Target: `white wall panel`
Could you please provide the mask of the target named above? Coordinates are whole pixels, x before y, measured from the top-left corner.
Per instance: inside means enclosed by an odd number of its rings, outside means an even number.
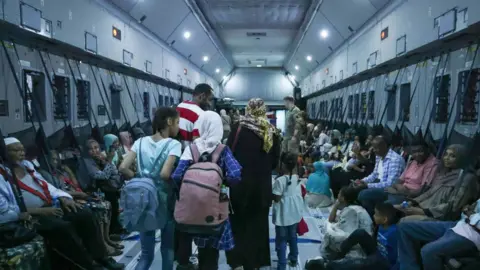
[[[276,101],[281,100],[288,95],[293,95],[293,86],[284,74],[284,71],[275,69],[245,68],[239,68],[235,71],[235,75],[224,85],[223,90],[225,97],[233,98],[237,101],[243,101],[251,99],[249,98],[259,97],[267,101]]]

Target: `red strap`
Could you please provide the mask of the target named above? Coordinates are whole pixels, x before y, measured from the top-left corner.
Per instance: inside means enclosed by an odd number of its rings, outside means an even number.
[[[61,179],[67,184],[74,188],[74,190],[78,192],[82,192],[82,189],[68,177],[64,176],[66,175],[60,174]]]
[[[234,141],[232,145],[232,154],[235,150],[235,148],[237,144],[239,135],[241,128],[241,126],[240,123],[237,129]]]
[[[17,178],[17,181],[20,188],[38,197],[44,201],[47,205],[51,205],[52,203],[52,198],[50,193],[48,189],[48,184],[44,181],[40,180],[34,175],[34,171],[29,169],[27,169],[27,171],[30,175],[36,184],[41,187],[43,193],[40,192],[36,190],[25,184]]]

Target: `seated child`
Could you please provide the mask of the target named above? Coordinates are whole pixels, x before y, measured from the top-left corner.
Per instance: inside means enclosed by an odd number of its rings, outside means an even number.
[[[364,230],[360,229],[353,232],[341,245],[340,250],[335,256],[337,257],[332,259],[336,259],[326,263],[326,269],[349,269],[353,270],[358,269],[365,269],[388,270],[397,267],[397,228],[396,223],[399,221],[401,213],[390,204],[386,203],[379,203],[375,209],[374,220],[377,227],[377,234],[375,238]],[[358,243],[367,257],[362,258],[344,259],[345,255]]]
[[[297,266],[298,257],[297,234],[297,227],[302,218],[304,206],[301,189],[301,182],[296,172],[296,156],[292,154],[283,154],[281,160],[281,168],[284,175],[276,179],[272,190],[274,201],[272,213],[272,220],[275,226],[276,237],[275,242],[278,261],[278,270],[285,270],[287,267],[287,262],[286,247],[288,242],[290,253],[288,256],[288,264],[293,267]]]

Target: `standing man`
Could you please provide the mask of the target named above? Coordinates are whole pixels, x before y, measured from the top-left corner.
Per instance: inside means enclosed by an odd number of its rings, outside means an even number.
[[[196,86],[193,92],[193,101],[184,101],[177,106],[176,110],[178,111],[180,119],[179,126],[179,134],[181,138],[183,149],[191,143],[195,139],[200,136],[198,130],[194,128],[194,125],[198,119],[200,115],[204,110],[208,110],[214,97],[213,89],[207,84],[203,83]]]
[[[285,127],[284,138],[282,142],[282,152],[298,153],[299,144],[299,140],[297,136],[299,131],[295,129],[296,125],[296,121],[297,115],[301,110],[293,103],[295,102],[294,97],[288,96],[283,99],[284,100],[284,104],[287,110],[285,117]]]
[[[200,123],[196,123],[202,113],[210,108],[214,95],[213,89],[207,84],[203,83],[196,86],[193,92],[193,101],[184,101],[178,105],[176,109],[179,114],[179,134],[182,145],[182,151],[191,144],[194,140],[200,136],[198,129],[194,128]],[[175,257],[179,265],[178,265],[177,269],[183,269],[187,270],[191,269],[195,269],[193,265],[190,261],[190,257],[192,256],[192,237],[188,234],[175,230]]]

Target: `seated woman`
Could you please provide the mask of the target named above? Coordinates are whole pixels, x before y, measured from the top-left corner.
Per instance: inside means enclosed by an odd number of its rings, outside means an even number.
[[[444,221],[446,222],[420,222],[416,221],[399,223],[398,228],[398,245],[400,269],[411,270],[419,270],[423,268],[425,270],[431,270],[444,269],[444,263],[450,258],[473,257],[478,257],[480,246],[480,199],[471,205],[464,208],[460,221],[456,222]],[[420,252],[421,256],[417,256]],[[427,244],[422,247],[426,242]]]
[[[333,252],[335,253],[340,251],[341,245],[350,235],[350,234],[359,229],[365,230],[368,234],[373,235],[373,223],[367,211],[362,207],[355,204],[357,195],[357,191],[352,187],[345,187],[340,190],[337,202],[334,205],[329,217],[329,223],[327,223],[327,227],[322,244],[323,256],[328,258]],[[359,249],[352,249],[347,255],[346,257],[360,257],[362,254]],[[337,217],[337,211],[341,211]]]
[[[129,131],[124,131],[119,134],[122,146],[122,155],[124,156],[129,152],[131,151],[131,148],[133,144],[133,139]]]
[[[123,246],[116,243],[109,238],[109,230],[111,214],[111,206],[108,201],[104,201],[99,198],[83,192],[75,176],[68,166],[62,165],[57,151],[51,149],[49,157],[50,157],[49,161],[52,172],[51,174],[43,169],[39,171],[46,180],[57,188],[66,192],[72,196],[76,201],[84,206],[90,206],[91,210],[97,217],[108,254],[111,256],[117,256],[122,254],[121,250]]]
[[[450,145],[446,150],[443,156],[442,163],[438,170],[438,172],[432,183],[431,187],[423,194],[411,200],[405,205],[396,205],[396,208],[404,212],[407,217],[403,218],[402,221],[411,220],[453,220],[457,218],[464,206],[472,202],[477,197],[478,191],[478,187],[477,178],[474,174],[462,169],[466,168],[467,158],[467,152],[465,147],[461,145]]]
[[[309,175],[306,185],[307,194],[305,200],[309,208],[317,208],[330,206],[332,203],[331,199],[332,195],[330,189],[330,180],[325,168],[322,162],[316,162],[313,164],[314,172]]]
[[[11,181],[17,181],[28,213],[35,217],[39,221],[33,224],[37,232],[45,238],[57,250],[61,252],[71,260],[77,264],[87,269],[98,269],[94,261],[109,269],[123,269],[123,264],[119,264],[109,258],[103,244],[103,240],[94,215],[88,208],[84,208],[74,202],[69,194],[56,188],[43,179],[41,175],[34,170],[33,164],[25,160],[25,153],[22,143],[15,138],[5,138],[5,144],[7,147],[7,155],[12,164],[17,164],[12,168],[15,175],[16,179]],[[8,177],[12,177],[12,174],[7,173]]]
[[[105,154],[111,151],[114,152],[114,156],[112,159],[112,163],[117,167],[119,166],[123,158],[121,153],[119,153],[120,151],[120,145],[118,137],[112,134],[108,134],[103,137],[105,145]]]
[[[98,142],[92,139],[87,141],[88,153],[90,157],[84,160],[87,168],[88,174],[93,183],[92,186],[100,188],[105,195],[105,199],[110,202],[112,211],[110,226],[110,232],[117,234],[124,232],[118,220],[119,214],[119,203],[120,189],[122,185],[121,177],[117,168],[112,162],[117,152],[112,149],[106,153],[106,156],[102,155]]]

